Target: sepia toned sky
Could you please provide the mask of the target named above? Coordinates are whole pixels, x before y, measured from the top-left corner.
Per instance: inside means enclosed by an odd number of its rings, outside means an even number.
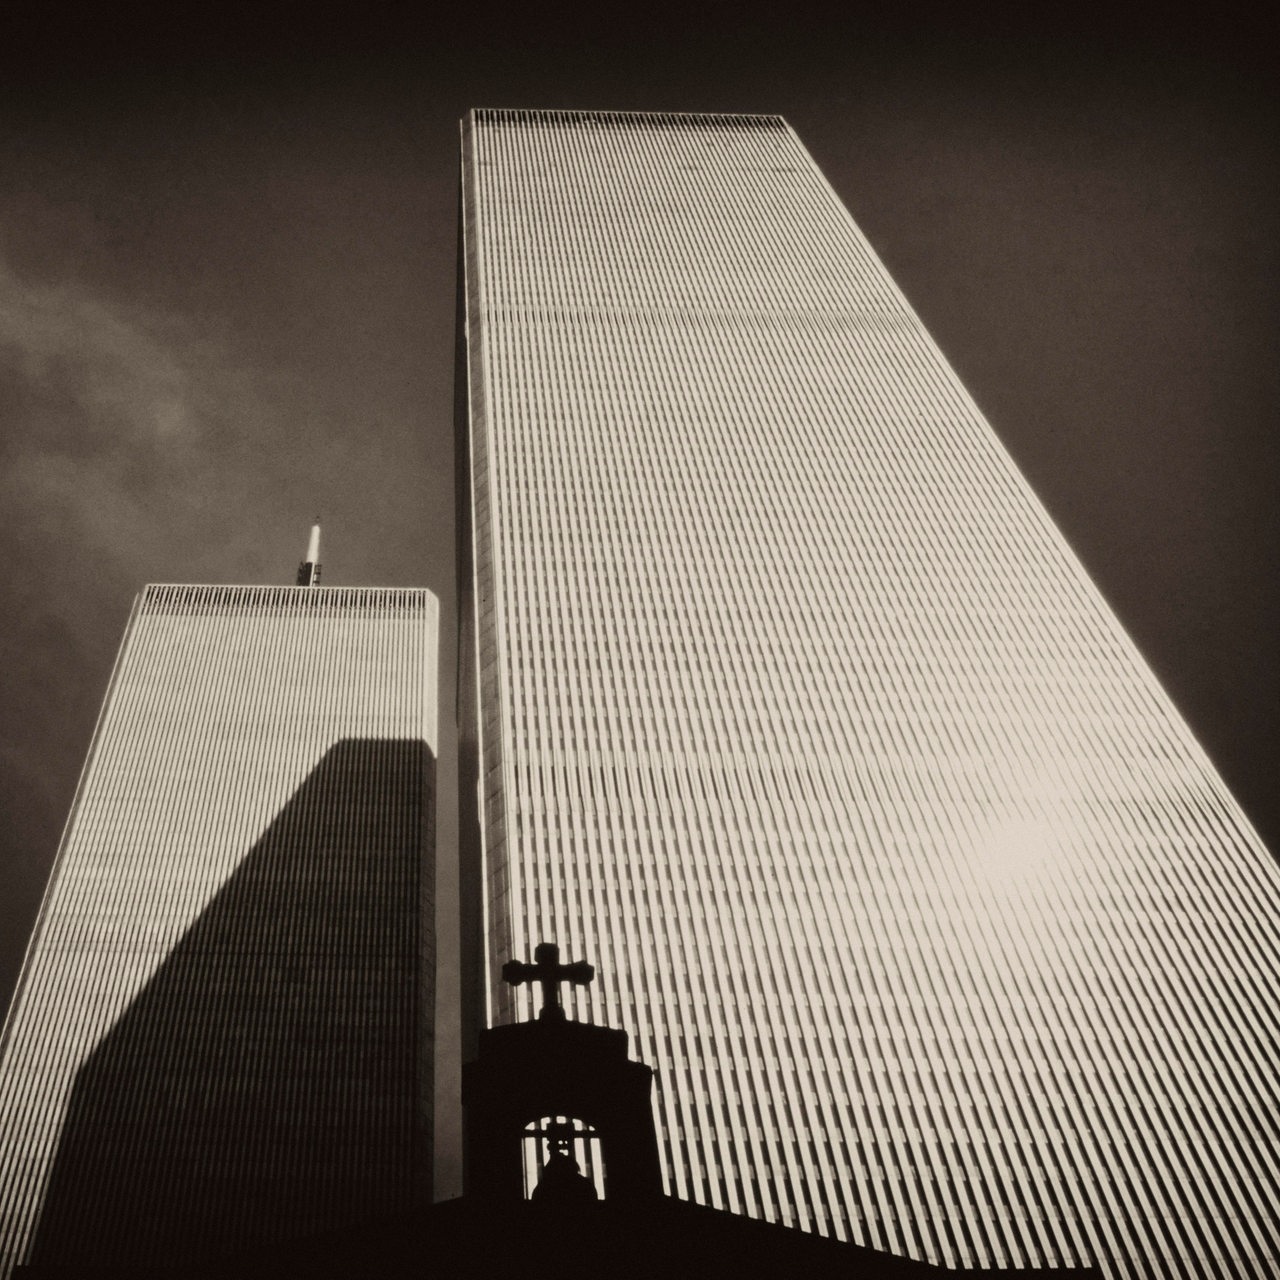
[[[0,999],[8,999],[134,593],[147,581],[291,583],[314,514],[325,521],[324,583],[429,586],[444,603],[444,676],[453,664],[451,419],[458,116],[477,105],[783,113],[809,147],[1273,848],[1279,847],[1277,599],[1280,368],[1274,351],[1278,324],[1276,98],[1269,32],[1241,13],[1197,29],[1166,10],[1086,12],[1055,24],[973,7],[777,18],[741,5],[576,11],[509,7],[441,15],[223,7],[215,18],[129,6],[50,19],[19,3],[0,32],[0,879]],[[441,787],[453,777],[446,724]],[[439,838],[448,842],[454,816],[444,804]]]

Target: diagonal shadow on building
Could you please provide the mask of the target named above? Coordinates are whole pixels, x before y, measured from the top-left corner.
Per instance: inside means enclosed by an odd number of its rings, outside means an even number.
[[[116,1267],[170,1270],[253,1245],[383,1217],[429,1201],[433,934],[431,918],[435,759],[425,743],[414,740],[344,740],[331,748],[77,1073],[30,1258],[36,1268],[77,1273]]]

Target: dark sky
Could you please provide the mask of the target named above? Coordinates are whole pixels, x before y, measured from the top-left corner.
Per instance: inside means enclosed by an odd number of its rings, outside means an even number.
[[[216,18],[116,7],[46,19],[17,6],[0,32],[0,647],[0,999],[14,979],[134,593],[147,581],[291,583],[313,513],[325,518],[325,583],[427,585],[445,604],[444,673],[453,663],[451,414],[457,119],[471,105],[782,112],[808,145],[1272,846],[1280,847],[1277,753],[1277,249],[1274,43],[1257,21],[1217,10],[1201,29],[1162,9],[1075,15],[1055,26],[969,6],[770,18],[740,5],[562,11],[455,7],[452,18],[369,9],[319,20],[310,9],[222,9]]]

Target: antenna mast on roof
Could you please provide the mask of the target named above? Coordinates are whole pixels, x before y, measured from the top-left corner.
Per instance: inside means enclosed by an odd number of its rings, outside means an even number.
[[[305,560],[299,566],[296,585],[302,587],[319,586],[321,575],[321,565],[319,559],[321,525],[318,515],[311,529]]]

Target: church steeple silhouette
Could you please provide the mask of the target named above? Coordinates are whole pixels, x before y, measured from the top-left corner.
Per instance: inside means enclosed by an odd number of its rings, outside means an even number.
[[[495,1027],[481,1033],[478,1058],[463,1069],[466,1195],[479,1200],[513,1202],[524,1198],[523,1144],[532,1136],[547,1143],[548,1151],[534,1199],[543,1202],[586,1204],[597,1199],[594,1184],[579,1170],[571,1152],[575,1134],[589,1133],[598,1142],[607,1201],[644,1201],[662,1195],[656,1132],[650,1102],[654,1072],[647,1065],[627,1059],[627,1034],[621,1030],[568,1020],[559,999],[559,983],[585,984],[594,978],[594,968],[583,960],[562,966],[555,943],[541,943],[535,950],[534,964],[512,960],[503,967],[503,979],[514,985],[536,982],[543,986],[543,1006],[536,1020]],[[542,1128],[540,1123],[555,1116],[565,1119]]]

